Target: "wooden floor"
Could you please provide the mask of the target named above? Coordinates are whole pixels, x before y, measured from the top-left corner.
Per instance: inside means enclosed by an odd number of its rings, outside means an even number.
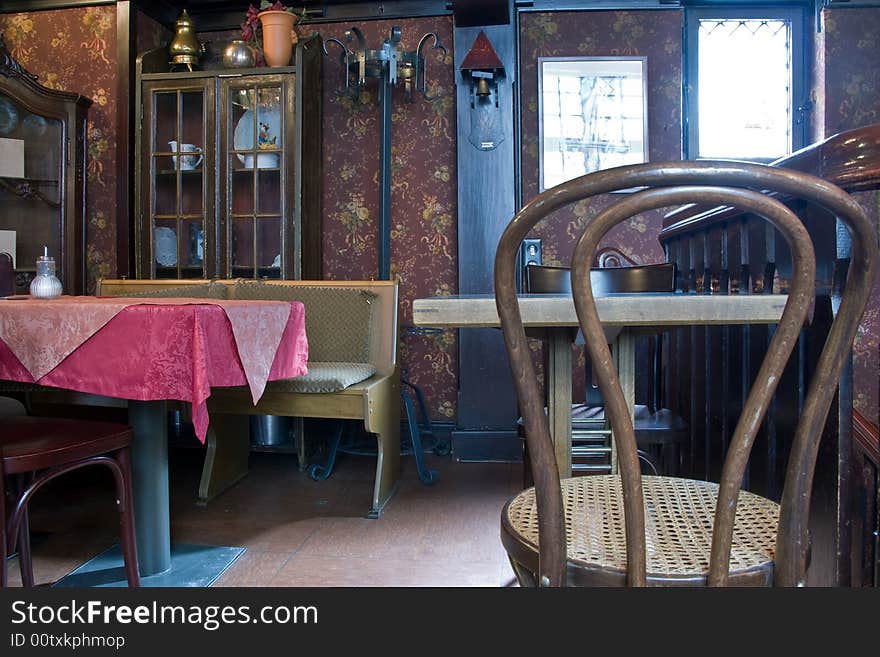
[[[449,457],[429,456],[429,465],[439,471],[439,480],[431,487],[419,483],[413,457],[403,457],[403,478],[395,495],[380,520],[365,519],[373,483],[375,458],[342,455],[330,479],[316,483],[298,470],[294,455],[253,453],[249,477],[205,507],[194,503],[202,457],[200,450],[174,449],[171,453],[172,503],[172,538],[181,543],[246,546],[247,552],[223,574],[214,586],[446,586],[511,586],[513,575],[499,540],[500,511],[507,498],[519,490],[523,472],[519,464],[456,463]],[[35,577],[39,586],[51,583],[116,541],[117,521],[109,479],[97,467],[48,484],[31,503]],[[13,558],[8,565],[12,586],[20,585],[17,562]]]

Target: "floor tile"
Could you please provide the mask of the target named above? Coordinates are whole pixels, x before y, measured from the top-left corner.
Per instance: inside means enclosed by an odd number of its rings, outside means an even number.
[[[171,457],[172,540],[179,543],[245,547],[247,552],[214,584],[218,586],[502,586],[514,579],[499,539],[500,510],[517,487],[523,473],[520,465],[491,463],[456,463],[451,457],[427,456],[426,465],[439,473],[434,485],[421,484],[412,456],[403,457],[401,481],[380,519],[367,519],[375,471],[375,457],[342,454],[329,479],[315,482],[299,469],[294,454],[252,453],[249,476],[204,506],[195,501],[204,451],[173,447]],[[117,541],[118,519],[113,502],[112,481],[102,473],[81,471],[49,483],[31,502],[35,574],[38,584],[48,585]],[[11,585],[20,585],[15,560],[8,563]]]

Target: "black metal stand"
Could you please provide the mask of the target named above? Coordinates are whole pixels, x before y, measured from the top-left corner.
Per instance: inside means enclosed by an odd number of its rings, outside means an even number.
[[[426,485],[431,485],[437,482],[438,474],[435,470],[427,469],[424,459],[425,448],[429,449],[438,455],[448,455],[451,449],[447,442],[436,440],[423,395],[418,387],[408,381],[402,380],[401,397],[404,405],[406,426],[408,431],[411,448],[402,443],[401,450],[402,455],[412,454],[415,458],[419,480]],[[359,442],[353,437],[355,425],[353,421],[339,420],[330,441],[328,454],[324,463],[311,465],[308,470],[310,478],[316,481],[325,480],[331,475],[339,452],[361,455],[376,456],[376,449],[373,440]],[[420,425],[412,396],[414,396],[423,420]],[[428,446],[423,443],[423,436],[430,438]],[[344,432],[348,437],[347,441],[342,439]],[[343,431],[348,422],[348,432]]]
[[[420,91],[427,100],[434,100],[426,92],[427,71],[423,48],[429,38],[434,40],[432,48],[441,50],[444,55],[447,51],[435,33],[423,34],[415,51],[403,52],[398,50],[401,34],[400,27],[394,26],[388,39],[376,50],[367,49],[362,32],[355,26],[344,33],[347,43],[356,42],[355,50],[350,50],[346,44],[335,38],[326,39],[323,53],[328,54],[327,43],[335,43],[343,50],[341,59],[346,71],[345,92],[357,99],[359,89],[365,85],[367,76],[379,79],[378,97],[382,114],[380,141],[378,251],[378,278],[385,281],[391,279],[391,183],[390,179],[391,163],[391,89],[402,81],[406,101],[411,103],[413,89]]]

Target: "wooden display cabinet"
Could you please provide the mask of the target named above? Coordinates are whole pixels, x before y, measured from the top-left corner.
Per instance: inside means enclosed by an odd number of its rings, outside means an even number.
[[[26,293],[35,274],[35,261],[45,250],[56,260],[56,272],[66,294],[82,294],[85,286],[85,191],[84,176],[86,160],[85,136],[87,110],[93,101],[78,94],[45,88],[12,58],[0,35],[0,232],[0,250],[15,250],[16,293]]]
[[[320,38],[314,37],[299,41],[291,67],[167,72],[167,50],[158,48],[138,57],[140,123],[136,136],[136,277],[141,278],[230,278],[321,279],[321,145]]]

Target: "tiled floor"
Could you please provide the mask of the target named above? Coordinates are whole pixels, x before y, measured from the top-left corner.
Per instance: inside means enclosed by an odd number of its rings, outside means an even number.
[[[294,455],[253,453],[249,477],[205,507],[195,503],[202,454],[199,450],[172,449],[172,537],[176,542],[244,546],[248,551],[217,581],[216,586],[500,586],[511,585],[513,576],[499,539],[500,510],[507,498],[517,491],[522,476],[520,464],[457,463],[448,458],[429,456],[429,466],[439,471],[439,479],[432,487],[420,484],[412,457],[403,457],[403,481],[382,516],[376,520],[366,519],[375,467],[375,458],[342,455],[330,479],[316,483],[298,470]],[[35,574],[38,585],[51,583],[116,540],[117,524],[110,483],[98,469],[71,474],[66,480],[53,482],[33,500],[31,509]],[[10,561],[9,572],[13,585],[19,584],[17,563]]]

